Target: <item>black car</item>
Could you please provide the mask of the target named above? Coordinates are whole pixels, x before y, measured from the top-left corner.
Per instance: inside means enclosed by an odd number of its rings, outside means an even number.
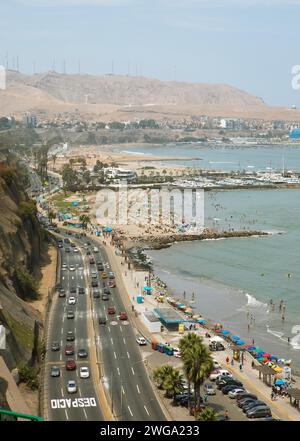
[[[68,247],[66,247],[65,250],[66,253],[70,253],[70,248]]]
[[[242,400],[238,401],[238,407],[243,408],[243,406],[246,406],[244,405],[249,404],[257,400],[253,398],[248,398],[250,397],[246,398]]]
[[[236,385],[232,384],[224,386],[221,390],[223,394],[227,395],[230,391],[236,389]]]
[[[219,381],[218,385],[218,389],[222,389],[224,386],[231,385],[235,385],[237,387],[241,387],[244,385],[239,381],[235,379],[231,378],[227,380],[223,380]]]
[[[78,352],[78,357],[81,358],[87,358],[88,356],[88,354],[86,350],[84,349],[79,349]]]
[[[75,336],[73,332],[72,331],[68,331],[67,333],[66,340],[69,341],[73,341],[75,340]]]
[[[57,342],[53,342],[51,348],[52,351],[59,351],[60,349],[60,344]]]
[[[105,289],[104,287],[104,293],[108,295],[112,294],[111,293],[110,289],[106,287]]]
[[[223,344],[219,342],[213,342],[209,344],[209,349],[212,351],[221,351],[225,350],[225,348]]]
[[[67,319],[74,319],[75,315],[73,310],[68,310],[67,313]]]
[[[59,292],[59,294],[58,294],[60,298],[62,298],[66,297],[66,293],[65,290],[61,289]]]
[[[70,293],[72,294],[76,294],[77,291],[75,286],[71,286],[70,289]]]
[[[106,317],[104,316],[100,316],[99,319],[99,324],[101,325],[105,325],[107,321]]]
[[[267,406],[264,402],[259,400],[255,400],[255,401],[249,403],[245,403],[242,407],[243,412],[246,413],[246,412],[254,407],[261,406]]]
[[[216,381],[217,386],[221,381],[228,380],[234,378],[231,376],[225,375],[222,375],[218,376],[218,377]]]
[[[240,394],[237,397],[237,404],[241,403],[242,401],[250,399],[255,401],[256,399],[257,401],[257,396],[253,394],[251,394],[247,392],[244,392]]]
[[[78,294],[85,294],[85,288],[83,287],[78,287]]]
[[[98,281],[96,280],[92,280],[91,284],[92,288],[97,287],[98,287]]]

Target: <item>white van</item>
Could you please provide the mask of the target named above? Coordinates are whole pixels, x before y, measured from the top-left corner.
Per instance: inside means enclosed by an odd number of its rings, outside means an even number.
[[[98,247],[94,247],[93,250],[94,253],[98,253],[99,251]]]

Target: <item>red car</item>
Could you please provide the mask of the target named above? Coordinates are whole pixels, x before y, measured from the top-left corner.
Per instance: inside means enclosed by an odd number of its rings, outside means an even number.
[[[117,312],[116,311],[115,307],[108,307],[108,311],[107,309],[109,315],[113,315]]]
[[[76,368],[76,364],[74,360],[74,359],[69,358],[68,360],[67,358],[66,365],[66,370],[75,370]]]
[[[72,345],[67,344],[65,347],[65,354],[69,356],[74,354],[74,349]]]
[[[126,312],[120,312],[119,317],[120,320],[127,320],[127,316]]]
[[[109,288],[115,288],[116,286],[116,284],[114,280],[109,280],[108,285]]]

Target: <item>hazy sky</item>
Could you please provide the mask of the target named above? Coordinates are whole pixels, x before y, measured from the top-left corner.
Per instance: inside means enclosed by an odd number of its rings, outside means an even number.
[[[300,105],[300,91],[294,91],[291,86],[291,67],[300,63],[300,0],[4,0],[0,6],[0,63],[5,65],[8,52],[9,68],[15,66],[18,55],[20,70],[32,74],[34,59],[37,72],[51,70],[55,56],[55,71],[63,72],[63,60],[66,59],[66,72],[77,73],[80,58],[81,72],[93,74],[103,74],[111,72],[114,59],[114,74],[142,75],[162,79],[194,82],[227,83],[262,97],[268,103],[274,105]]]

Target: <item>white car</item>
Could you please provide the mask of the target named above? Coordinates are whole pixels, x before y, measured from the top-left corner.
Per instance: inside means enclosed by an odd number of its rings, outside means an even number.
[[[89,368],[87,367],[80,367],[80,378],[86,379],[84,378],[89,378],[90,376]]]
[[[69,305],[73,305],[76,304],[76,298],[74,297],[69,297],[68,302]]]
[[[220,369],[221,367],[219,363],[219,362],[214,359],[213,360],[213,365],[214,369]]]
[[[76,253],[80,252],[79,251],[78,248],[75,247],[73,251]]]
[[[225,375],[229,377],[232,377],[232,375],[228,370],[224,369],[219,369],[219,375]]]
[[[209,377],[210,381],[214,381],[217,380],[217,379],[220,375],[220,370],[218,369],[216,369],[212,371]]]
[[[67,270],[68,266],[65,262],[62,266],[62,270]]]
[[[231,390],[228,394],[229,397],[233,399],[237,397],[237,395],[241,393],[246,392],[244,389],[240,388],[236,388],[236,389]]]
[[[77,391],[77,386],[75,381],[73,380],[69,380],[67,384],[67,389],[68,393],[76,393]]]
[[[179,358],[181,358],[181,353],[179,349],[180,348],[175,347],[174,349],[173,347],[173,353],[174,357]]]
[[[70,271],[75,271],[75,266],[74,265],[70,265],[69,268]]]
[[[145,339],[146,338],[144,338],[140,336],[139,335],[136,339],[137,343],[141,346],[143,345],[147,345],[147,343]]]

